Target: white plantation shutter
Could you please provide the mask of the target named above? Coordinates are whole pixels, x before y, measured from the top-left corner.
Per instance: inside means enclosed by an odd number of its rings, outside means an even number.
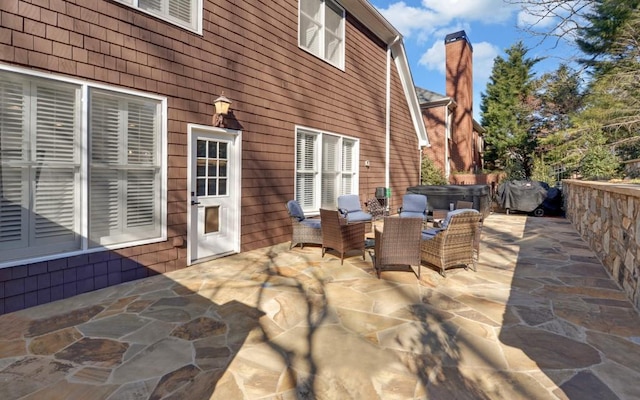
[[[79,207],[77,203],[77,185],[76,178],[79,173],[78,148],[76,144],[78,132],[76,88],[51,87],[38,84],[37,89],[35,155],[35,161],[37,165],[33,170],[35,181],[34,212],[31,231],[34,244],[40,244],[56,242],[69,242],[74,240],[76,225],[75,209]]]
[[[79,207],[79,111],[80,91],[77,85],[56,83],[48,80],[25,79],[22,75],[6,72],[0,72],[0,250],[0,261],[29,256],[36,256],[76,249],[80,247],[79,217],[76,211]]]
[[[355,192],[354,187],[354,154],[355,142],[347,139],[343,139],[342,152],[341,184],[340,191],[340,195],[348,194],[352,194]]]
[[[168,7],[169,15],[181,21],[191,24],[192,17],[193,13],[194,1],[190,0],[169,0],[169,5]]]
[[[151,171],[130,171],[127,175],[127,205],[126,224],[127,228],[146,227],[154,228],[154,223],[157,219],[156,211],[157,209],[156,194],[156,178],[155,173],[152,169]]]
[[[162,0],[139,0],[139,4],[138,2],[140,8],[148,11],[152,11],[161,12],[162,10]]]
[[[6,75],[0,73],[0,250],[27,247],[28,243],[27,229],[28,213],[28,186],[24,184],[28,179],[28,169],[21,166],[22,162],[26,162],[26,149],[22,142],[25,134],[25,107],[24,102],[26,98],[22,82],[13,81]]]
[[[28,247],[28,227],[27,223],[28,219],[28,192],[26,192],[27,186],[23,182],[27,182],[27,178],[23,179],[23,168],[13,168],[3,163],[0,174],[0,250],[5,250],[15,248],[23,248]],[[4,258],[0,256],[0,261]]]
[[[117,95],[103,91],[94,90],[91,96],[90,138],[91,142],[90,187],[90,202],[89,209],[90,219],[89,234],[92,245],[106,245],[140,239],[157,237],[160,233],[160,173],[158,152],[160,135],[158,117],[159,102],[153,101],[141,101],[131,96]]]
[[[191,28],[195,28],[196,7],[202,5],[198,0],[138,0],[138,8],[168,19]],[[123,2],[127,0],[119,0]]]
[[[102,211],[89,213],[90,223],[90,238],[93,243],[99,244],[101,237],[108,236],[113,231],[117,231],[120,219],[118,210],[119,188],[119,171],[115,168],[120,162],[120,149],[122,142],[119,102],[115,97],[93,95],[91,101],[91,115],[90,126],[91,134],[90,197],[90,209]]]
[[[317,135],[309,133],[299,130],[296,141],[296,179],[295,198],[304,210],[312,210],[316,208],[315,194],[316,192],[315,185],[316,177],[318,173],[318,164],[316,157]]]
[[[76,184],[75,180],[76,174],[75,168],[65,168],[47,167],[35,172],[38,176],[36,180],[36,186],[33,210],[32,229],[32,243],[38,244],[73,241],[75,236],[76,208]]]
[[[336,201],[338,193],[336,185],[337,177],[340,165],[339,160],[340,154],[338,150],[339,138],[335,136],[325,135],[324,134],[323,139],[322,160],[323,158],[322,168],[321,191],[321,207],[332,209],[336,207]]]

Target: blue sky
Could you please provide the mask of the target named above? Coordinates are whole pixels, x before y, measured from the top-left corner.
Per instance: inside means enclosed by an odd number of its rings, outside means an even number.
[[[528,58],[545,57],[545,61],[538,63],[534,69],[537,76],[555,70],[573,51],[564,44],[554,48],[555,42],[550,40],[541,41],[541,37],[528,34],[517,28],[533,22],[531,16],[523,12],[517,5],[509,4],[501,0],[369,0],[402,34],[414,81],[417,86],[445,95],[445,58],[444,39],[447,34],[464,30],[473,47],[474,111],[474,118],[480,122],[481,92],[485,91],[495,57],[499,55],[505,57],[505,50],[521,39],[529,50]],[[554,21],[538,21],[537,26],[543,30],[551,25]]]

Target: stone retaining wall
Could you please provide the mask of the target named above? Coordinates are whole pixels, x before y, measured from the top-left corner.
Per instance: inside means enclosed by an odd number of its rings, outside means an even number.
[[[638,277],[640,273],[640,185],[618,184],[572,180],[563,180],[563,191],[566,215],[578,232],[596,254],[614,279],[624,290],[637,309],[640,309],[640,294]]]

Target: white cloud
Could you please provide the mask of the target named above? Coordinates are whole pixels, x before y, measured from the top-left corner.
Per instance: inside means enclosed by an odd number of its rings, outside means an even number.
[[[501,50],[496,46],[487,42],[473,43],[473,69],[474,81],[478,81],[485,82],[491,74],[494,59],[500,54]],[[443,40],[438,40],[420,57],[418,64],[429,70],[436,71],[444,75],[446,70],[445,65],[445,46]]]
[[[516,10],[515,6],[505,3],[501,0],[424,0],[417,6],[408,5],[405,1],[401,1],[389,4],[387,8],[377,8],[405,38],[415,37],[420,41],[442,28],[453,25],[464,19],[465,23],[478,22],[486,24],[493,23],[498,24],[507,22]]]
[[[416,34],[431,33],[437,25],[438,19],[436,14],[426,9],[419,7],[412,7],[401,1],[396,3],[390,4],[388,8],[379,10],[404,37],[408,38]]]
[[[549,27],[556,23],[556,19],[553,17],[545,17],[537,16],[525,11],[520,11],[517,16],[517,25],[519,28],[523,28],[527,29],[534,28],[537,30]]]
[[[493,66],[494,60],[501,52],[501,49],[491,43],[485,42],[480,42],[482,43],[473,44],[473,66],[474,82],[479,83],[483,82],[482,86],[484,86],[491,74]]]
[[[446,1],[440,0],[422,0],[422,6],[426,9],[432,10],[444,20],[451,21],[455,19],[462,19],[470,21],[477,21],[487,23],[501,23],[509,20],[515,9],[513,5],[507,4],[502,0],[450,0]]]
[[[445,53],[444,42],[441,40],[439,40],[434,43],[432,47],[427,50],[420,58],[417,65],[425,66],[428,70],[432,70],[437,71],[444,75],[445,73]]]

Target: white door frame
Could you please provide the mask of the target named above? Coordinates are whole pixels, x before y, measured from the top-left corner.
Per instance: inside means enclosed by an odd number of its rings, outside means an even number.
[[[187,124],[187,137],[188,141],[187,146],[187,265],[189,265],[232,253],[240,253],[241,223],[241,201],[242,159],[242,131],[195,124]],[[197,223],[195,227],[193,223],[194,212],[197,217],[197,205],[192,205],[192,198],[191,193],[197,190],[193,186],[194,176],[195,172],[192,167],[195,142],[196,135],[201,136],[209,136],[213,138],[225,136],[233,143],[230,155],[235,164],[230,167],[235,169],[234,174],[235,178],[229,182],[229,192],[235,194],[235,203],[236,211],[232,223],[234,231],[234,244],[231,252],[193,260],[192,258],[193,250],[193,246],[197,244]]]

